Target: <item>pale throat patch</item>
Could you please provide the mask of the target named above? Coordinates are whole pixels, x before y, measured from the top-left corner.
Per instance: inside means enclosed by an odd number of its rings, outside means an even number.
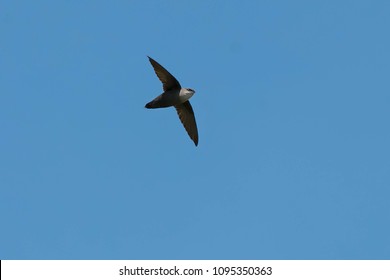
[[[180,101],[184,102],[190,99],[194,94],[194,92],[191,92],[187,90],[184,90],[182,89],[179,94]]]

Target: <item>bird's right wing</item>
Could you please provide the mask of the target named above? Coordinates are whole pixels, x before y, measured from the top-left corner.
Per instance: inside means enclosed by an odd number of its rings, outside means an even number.
[[[168,91],[174,89],[181,89],[181,85],[180,84],[173,75],[169,73],[166,69],[153,59],[152,58],[148,56],[149,60],[152,65],[154,69],[156,74],[160,80],[162,82],[164,91]]]

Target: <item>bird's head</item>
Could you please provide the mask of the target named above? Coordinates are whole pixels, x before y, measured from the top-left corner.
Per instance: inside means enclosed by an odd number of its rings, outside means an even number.
[[[189,88],[185,88],[185,94],[189,96],[193,96],[195,93],[195,91],[194,90]]]

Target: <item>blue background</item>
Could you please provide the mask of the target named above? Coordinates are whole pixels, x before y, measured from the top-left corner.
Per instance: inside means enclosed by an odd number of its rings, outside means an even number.
[[[218,1],[14,1],[4,0],[0,5],[0,259],[390,259],[390,83],[390,1]],[[162,87],[147,59],[147,54],[161,63],[186,87],[195,89],[196,93],[191,100],[199,128],[199,146],[195,147],[182,126],[174,109],[146,110],[143,105],[162,92]]]

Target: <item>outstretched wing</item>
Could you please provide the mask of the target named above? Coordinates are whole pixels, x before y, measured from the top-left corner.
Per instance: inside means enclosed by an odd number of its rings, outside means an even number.
[[[176,108],[179,117],[188,134],[195,144],[197,147],[198,143],[198,132],[194,113],[191,105],[189,101],[187,101],[183,103],[174,107]]]
[[[181,87],[180,83],[179,83],[173,75],[169,73],[166,69],[153,59],[152,58],[148,56],[149,60],[152,65],[154,69],[156,74],[160,80],[162,82],[164,91],[168,91],[174,89],[180,89]]]

